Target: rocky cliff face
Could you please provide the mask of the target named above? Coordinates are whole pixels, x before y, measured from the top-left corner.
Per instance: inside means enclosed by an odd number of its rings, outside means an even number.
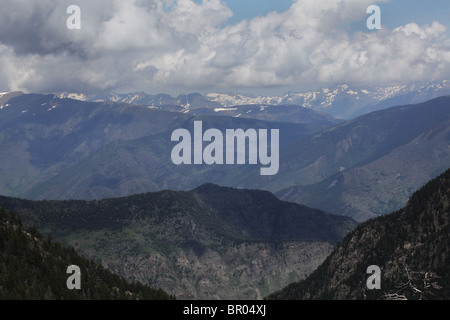
[[[414,193],[404,208],[389,215],[367,221],[348,234],[321,266],[304,281],[293,284],[269,297],[276,299],[400,299],[450,299],[450,275],[448,266],[450,262],[450,169]],[[380,266],[381,290],[369,290],[365,283],[368,278],[367,268],[372,265]]]
[[[119,246],[113,245],[102,254],[102,261],[108,268],[129,279],[135,279],[152,286],[164,288],[179,299],[261,299],[270,293],[298,280],[303,279],[315,269],[333,249],[333,245],[327,242],[286,241],[281,243],[251,242],[245,242],[214,247],[205,246],[201,243],[192,243],[192,247],[176,248],[167,253],[155,253],[136,252],[138,247],[145,248],[145,242],[134,246],[135,254],[129,254],[129,249],[125,247],[123,251],[117,250]],[[95,249],[98,244],[94,244],[91,249]],[[134,244],[128,244],[132,249]]]

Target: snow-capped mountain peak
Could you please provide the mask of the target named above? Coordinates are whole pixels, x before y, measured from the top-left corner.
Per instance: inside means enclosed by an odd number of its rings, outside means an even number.
[[[150,95],[144,92],[139,92],[122,94],[112,93],[107,95],[91,96],[80,93],[61,93],[56,95],[60,98],[68,98],[86,101],[110,101],[141,105],[158,108],[163,107],[183,112],[190,112],[198,108],[208,108],[212,110],[219,110],[249,105],[269,106],[292,105],[301,106],[329,114],[336,118],[347,119],[369,112],[401,104],[419,103],[440,96],[450,94],[450,81],[444,80],[442,81],[426,81],[407,84],[402,84],[386,86],[373,86],[359,87],[343,84],[331,87],[325,87],[315,90],[295,92],[289,92],[283,95],[262,95],[258,96],[239,93],[209,93],[204,96],[198,93],[184,94],[175,97],[165,94]]]
[[[319,111],[328,113],[335,117],[342,118],[349,118],[355,115],[361,114],[358,110],[373,111],[395,105],[398,103],[418,103],[442,95],[446,95],[450,94],[450,81],[445,80],[441,81],[427,81],[408,84],[403,84],[387,86],[378,86],[354,87],[347,84],[343,84],[332,87],[326,87],[316,90],[297,92],[289,92],[281,96],[253,96],[235,93],[234,94],[212,93],[205,96],[210,100],[221,103],[225,107],[231,107],[239,105],[252,104],[277,105],[299,105]]]

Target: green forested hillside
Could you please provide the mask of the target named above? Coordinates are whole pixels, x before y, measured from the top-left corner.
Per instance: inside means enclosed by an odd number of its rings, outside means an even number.
[[[130,280],[138,280],[152,287],[161,288],[181,299],[201,298],[206,299],[250,299],[260,298],[294,281],[298,281],[314,270],[332,250],[334,244],[358,224],[350,218],[332,215],[296,204],[281,201],[267,191],[233,189],[207,184],[190,191],[165,191],[135,195],[126,197],[89,201],[74,200],[60,201],[32,201],[13,198],[0,197],[0,206],[20,215],[25,222],[33,225],[62,243],[73,247],[87,256],[101,261],[104,266]]]
[[[59,242],[53,242],[49,236],[43,236],[33,227],[26,227],[18,216],[0,208],[0,300],[103,300],[118,299],[122,300],[135,299],[174,299],[161,290],[156,290],[137,282],[130,282],[106,269],[98,263],[80,256],[73,247],[63,247]],[[67,273],[67,268],[72,265],[79,266],[81,273],[81,288],[77,290],[69,290],[66,283],[72,273]]]
[[[408,203],[404,208],[389,215],[372,219],[362,224],[346,236],[320,267],[303,281],[289,285],[284,289],[269,296],[269,299],[412,299],[450,299],[450,169],[413,194]],[[366,269],[372,265],[378,265],[381,270],[381,289],[369,290],[365,284],[369,276]]]

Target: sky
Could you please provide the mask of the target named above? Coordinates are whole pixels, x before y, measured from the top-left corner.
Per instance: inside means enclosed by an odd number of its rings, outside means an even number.
[[[442,0],[189,0],[0,0],[0,5],[8,10],[0,10],[0,92],[17,91],[47,93],[66,92],[86,93],[129,92],[167,93],[176,95],[183,93],[233,92],[282,94],[288,91],[301,91],[344,83],[357,86],[398,84],[413,81],[450,79],[450,0]],[[366,23],[372,13],[367,13],[367,7],[377,4],[381,11],[381,29],[369,30]],[[69,29],[66,22],[74,17],[66,10],[71,4],[80,7],[80,29]]]
[[[383,17],[383,24],[392,29],[411,22],[422,24],[426,23],[430,24],[434,21],[438,21],[450,28],[450,3],[446,0],[396,0],[381,2],[373,1],[373,4],[377,4],[382,9]],[[291,0],[227,0],[223,2],[233,11],[234,15],[229,21],[233,23],[246,19],[250,19],[258,16],[265,15],[273,11],[280,12],[287,11],[295,1]],[[196,0],[195,3],[201,3],[203,0]],[[366,16],[361,21],[365,22]]]

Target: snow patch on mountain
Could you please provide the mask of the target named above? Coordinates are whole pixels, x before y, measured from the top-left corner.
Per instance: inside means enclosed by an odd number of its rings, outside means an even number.
[[[206,98],[212,101],[217,102],[221,104],[225,107],[230,107],[240,105],[277,105],[281,104],[283,98],[276,96],[271,97],[269,96],[259,96],[255,97],[250,95],[238,94],[208,93],[206,96]]]
[[[410,84],[404,84],[385,86],[353,87],[347,84],[339,85],[335,87],[326,87],[316,90],[300,92],[289,92],[280,96],[254,96],[237,93],[230,94],[222,93],[210,93],[205,96],[212,101],[220,103],[225,107],[231,107],[241,105],[257,104],[266,105],[298,105],[318,111],[322,111],[330,114],[336,117],[346,118],[354,112],[367,106],[374,105],[393,98],[411,94],[423,95],[422,101],[417,97],[411,97],[409,103],[417,103],[442,95],[450,94],[450,81],[444,80],[442,81],[427,81]]]
[[[144,92],[127,93],[125,94],[113,93],[106,95],[89,96],[82,93],[59,93],[56,97],[88,101],[102,102],[107,101],[141,105],[149,107],[176,107],[181,108],[180,112],[188,113],[198,108],[208,108],[216,112],[235,111],[228,108],[251,105],[258,106],[268,106],[295,105],[327,113],[335,117],[343,119],[349,119],[358,112],[386,101],[390,103],[390,98],[405,97],[401,102],[405,104],[410,103],[419,103],[438,96],[450,94],[450,81],[444,80],[442,81],[426,81],[407,84],[402,84],[387,86],[373,86],[359,87],[343,84],[332,87],[326,87],[314,90],[299,92],[288,92],[283,95],[266,96],[262,95],[258,96],[239,93],[220,93],[216,92],[208,93],[204,96],[197,93],[180,95],[176,98],[166,94],[151,95]]]
[[[61,99],[71,99],[83,101],[87,101],[89,100],[89,96],[86,95],[81,93],[74,93],[65,92],[61,93],[55,94],[57,95],[55,96]]]

